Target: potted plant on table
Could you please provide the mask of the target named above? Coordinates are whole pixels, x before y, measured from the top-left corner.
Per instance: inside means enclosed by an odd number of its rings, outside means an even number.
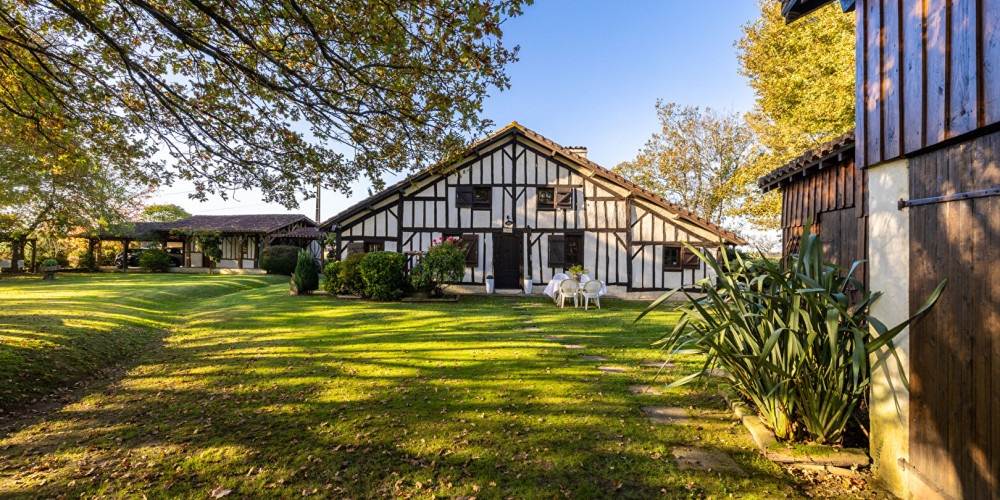
[[[55,280],[55,272],[60,270],[61,267],[56,260],[51,258],[43,261],[40,270],[44,273],[43,280]]]
[[[533,285],[532,277],[529,275],[524,277],[524,288],[525,294],[526,294],[530,295],[532,291]]]
[[[570,268],[566,271],[571,275],[572,275],[575,280],[579,282],[581,279],[583,274],[587,273],[589,271],[581,265],[575,265]]]

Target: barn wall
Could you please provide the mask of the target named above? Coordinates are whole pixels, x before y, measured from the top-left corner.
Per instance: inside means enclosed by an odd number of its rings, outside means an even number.
[[[1000,121],[1000,0],[857,0],[856,8],[856,128],[858,145],[856,155],[859,166],[869,166],[930,147]]]
[[[957,498],[997,498],[1000,473],[1000,349],[1000,197],[988,196],[907,207],[910,215],[910,313],[914,312],[945,277],[950,280],[939,302],[924,319],[911,325],[910,451],[908,461],[913,495],[941,492]],[[1000,187],[1000,133],[995,133],[910,159],[910,199],[919,199]]]

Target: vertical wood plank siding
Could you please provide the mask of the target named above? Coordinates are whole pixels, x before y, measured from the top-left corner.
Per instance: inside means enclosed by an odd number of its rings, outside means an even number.
[[[853,151],[845,151],[841,161],[829,160],[822,169],[809,169],[805,175],[797,174],[781,187],[782,199],[782,254],[787,257],[799,251],[802,230],[808,219],[812,219],[812,234],[818,234],[824,245],[824,256],[830,262],[848,268],[857,260],[867,260],[867,171],[855,169]],[[868,282],[867,265],[861,265],[856,276],[867,286]]]
[[[936,307],[923,319],[911,325],[910,463],[920,476],[954,498],[999,498],[997,479],[1000,473],[1000,356],[1000,197],[987,197],[910,207],[911,250],[910,269],[910,308],[913,313],[944,277],[951,280]],[[927,174],[910,176],[911,197],[932,197],[980,189],[984,186],[1000,186],[1000,133],[994,133],[910,159],[910,169]]]
[[[856,125],[857,137],[856,160],[858,166],[865,167],[917,152],[1000,121],[1000,58],[1000,0],[859,0],[856,5]]]

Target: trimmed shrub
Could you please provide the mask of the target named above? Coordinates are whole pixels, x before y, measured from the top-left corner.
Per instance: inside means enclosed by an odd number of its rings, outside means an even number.
[[[141,268],[152,272],[166,272],[169,268],[171,263],[169,255],[165,251],[157,249],[149,249],[143,251],[139,257],[139,263]]]
[[[405,278],[406,258],[402,253],[380,251],[365,254],[361,260],[359,268],[364,286],[364,295],[376,300],[386,301],[399,299],[403,293],[402,288]]]
[[[92,272],[97,271],[99,268],[96,255],[95,257],[96,250],[94,253],[88,251],[84,251],[79,256],[77,261],[76,268],[82,270]]]
[[[333,295],[341,293],[343,287],[341,282],[339,279],[339,273],[343,265],[343,263],[339,261],[331,261],[325,266],[323,272],[323,288],[328,294]]]
[[[360,264],[365,254],[351,254],[342,261],[337,274],[337,282],[340,287],[339,292],[364,295],[364,285],[361,275]]]
[[[306,293],[317,289],[319,284],[318,281],[318,268],[315,260],[306,249],[301,249],[298,253],[296,266],[294,270],[293,279],[299,293]]]
[[[298,254],[301,249],[300,247],[287,245],[277,245],[264,248],[260,251],[259,266],[269,274],[278,274],[291,275],[294,273],[298,260]]]
[[[50,258],[46,259],[41,262],[41,266],[48,267],[60,265],[58,261],[55,259]]]

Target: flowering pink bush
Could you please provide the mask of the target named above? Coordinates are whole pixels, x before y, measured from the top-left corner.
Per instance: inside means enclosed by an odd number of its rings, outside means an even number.
[[[448,238],[442,237],[433,241],[427,253],[421,257],[420,261],[410,272],[410,282],[416,290],[433,290],[440,292],[440,284],[459,281],[465,276],[465,250],[461,240],[452,237]]]

